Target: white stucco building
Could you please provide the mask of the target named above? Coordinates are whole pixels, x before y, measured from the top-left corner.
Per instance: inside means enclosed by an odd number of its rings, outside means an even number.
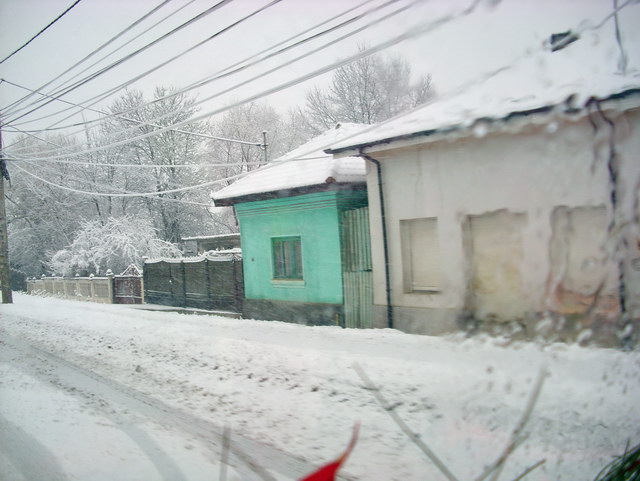
[[[442,98],[422,108],[335,145],[328,151],[337,156],[360,155],[366,158],[373,264],[375,325],[434,335],[466,328],[512,328],[533,337],[540,330],[555,331],[560,337],[593,336],[610,344],[632,320],[637,324],[640,317],[640,230],[640,80],[628,77],[591,78],[533,92],[518,84],[519,91],[505,91],[491,81],[457,96]]]

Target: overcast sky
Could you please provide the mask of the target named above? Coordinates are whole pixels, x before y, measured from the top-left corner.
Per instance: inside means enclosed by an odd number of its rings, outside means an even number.
[[[410,62],[416,74],[431,73],[437,92],[446,92],[487,71],[509,62],[528,48],[541,48],[543,41],[551,34],[601,19],[613,9],[613,0],[504,0],[500,1],[484,1],[470,16],[460,18],[416,39],[399,44],[389,52],[403,54]],[[133,85],[149,93],[155,85],[180,87],[202,78],[362,2],[358,0],[284,0]],[[82,0],[79,4],[37,39],[0,66],[0,76],[30,88],[37,88],[79,60],[158,4],[161,0]],[[401,14],[321,52],[309,56],[302,61],[219,97],[203,106],[203,111],[209,111],[270,88],[356,52],[358,44],[376,45],[416,25],[424,25],[443,16],[463,10],[470,2],[459,0],[432,0],[417,3]],[[204,19],[65,97],[71,102],[81,102],[146,70],[266,4],[268,0],[235,0]],[[73,0],[0,0],[0,58],[5,57],[68,7]],[[103,66],[145,44],[213,5],[214,1],[196,0],[134,42],[99,64]],[[211,85],[198,91],[200,99],[230,87],[247,78],[320,45],[324,40],[305,46],[274,61],[249,70],[238,76]],[[637,61],[640,6],[636,2],[620,13],[623,40],[633,63]],[[325,75],[268,98],[270,103],[283,111],[293,105],[304,102],[304,92],[312,85],[326,83],[329,77]],[[187,4],[189,0],[173,0],[130,34],[92,59],[91,63],[162,18]],[[602,39],[613,40],[613,21],[583,40],[583,47],[596,50]],[[24,92],[5,83],[0,86],[0,103],[3,107]],[[599,53],[610,63],[617,59],[618,52],[609,45]],[[26,128],[52,123],[56,117],[20,126]],[[384,2],[375,0],[356,10],[361,12]],[[383,10],[387,12],[410,3],[403,0]],[[341,34],[365,23],[361,22],[338,32]]]

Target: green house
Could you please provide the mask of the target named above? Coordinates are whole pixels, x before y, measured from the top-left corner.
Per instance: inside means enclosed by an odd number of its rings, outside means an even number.
[[[335,140],[361,130],[361,125],[343,124],[245,176],[233,184],[213,194],[215,206],[234,206],[239,221],[244,270],[244,316],[248,318],[288,321],[311,325],[340,325],[350,327],[368,327],[372,302],[369,226],[364,160],[358,157],[334,159],[321,150]]]

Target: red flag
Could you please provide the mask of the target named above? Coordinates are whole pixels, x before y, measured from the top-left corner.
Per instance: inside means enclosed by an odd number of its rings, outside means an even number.
[[[335,461],[322,467],[318,470],[306,477],[301,479],[300,481],[334,481],[338,470],[345,461],[352,451],[357,440],[359,429],[359,423],[354,425],[352,437],[344,453]]]

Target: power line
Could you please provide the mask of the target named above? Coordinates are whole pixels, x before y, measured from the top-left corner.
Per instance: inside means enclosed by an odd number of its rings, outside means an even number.
[[[365,16],[399,0],[392,0],[380,6],[348,19],[340,24],[301,40],[266,56],[247,63],[253,59],[290,41],[322,26],[374,0],[365,0],[365,1],[345,11],[306,30],[265,49],[234,64],[219,70],[215,73],[191,84],[173,93],[154,100],[146,104],[147,105],[199,88],[216,80],[235,74],[275,56],[343,27]],[[93,105],[148,75],[167,64],[163,63],[121,84],[82,102],[84,104],[91,102],[89,106]],[[33,122],[61,114],[71,109],[67,108],[29,121]],[[59,130],[84,124],[83,122],[55,128]],[[55,125],[76,115],[74,113],[59,121]],[[134,108],[120,113],[120,114],[133,112]],[[89,123],[99,122],[104,119],[95,119]]]
[[[12,164],[16,168],[28,175],[48,185],[64,190],[80,194],[102,197],[151,197],[166,194],[189,191],[222,183],[242,177],[247,174],[240,174],[195,185],[161,191],[138,193],[133,192],[119,193],[105,193],[84,191],[54,183],[31,172],[16,164]]]
[[[125,87],[165,66],[179,58],[187,54],[239,25],[272,6],[283,0],[272,0],[271,2],[225,27],[208,37],[176,55],[162,62],[154,67],[111,90],[107,96],[108,96]],[[88,77],[81,84],[76,86],[61,93],[57,92],[56,95],[64,95],[101,74],[103,72],[99,72],[90,78]],[[62,112],[51,114],[35,119],[16,124],[20,125],[24,123],[29,123],[56,115]],[[10,120],[9,122],[13,122],[37,110],[36,108],[16,118]],[[220,3],[231,1],[233,0],[224,0]],[[90,106],[95,104],[97,101],[90,104]],[[97,97],[93,97],[90,101]],[[47,105],[50,101],[43,105]]]
[[[164,128],[153,132],[125,140],[76,153],[65,155],[52,156],[47,159],[51,159],[82,155],[87,153],[125,144],[134,140],[142,139],[182,125],[197,121],[210,116],[270,94],[284,89],[318,75],[351,62],[358,59],[372,54],[406,39],[421,35],[433,30],[439,26],[461,17],[470,14],[478,4],[477,0],[467,9],[457,14],[449,14],[432,22],[425,26],[416,27],[373,48],[367,49],[359,53],[344,60],[315,71],[286,83],[255,95],[222,109],[218,109]],[[602,21],[597,27],[584,27],[583,30],[599,28],[603,23]],[[496,74],[510,67],[508,66],[497,70]],[[619,10],[630,4],[630,0],[618,9]],[[530,55],[532,51],[527,49],[525,57]],[[611,14],[604,18],[611,18]]]
[[[56,163],[72,165],[78,165],[86,167],[108,167],[125,168],[146,169],[169,168],[196,168],[229,167],[258,166],[266,165],[264,161],[250,162],[229,162],[211,163],[189,164],[138,164],[108,163],[88,161],[75,161],[56,159],[28,158],[17,156],[15,157],[5,157],[5,161],[16,162],[25,162],[29,163],[46,161],[48,163]],[[41,138],[30,133],[21,131],[13,127],[8,127],[17,132],[22,133],[35,139],[52,145],[56,147],[62,148],[62,146],[46,139]],[[300,156],[289,160],[307,160],[326,159],[328,155],[310,157]]]
[[[77,104],[63,99],[38,92],[5,79],[0,79],[4,82],[19,88],[27,90],[42,96],[50,98],[79,108],[83,110],[87,110],[93,112],[106,116],[115,116],[123,120],[153,127],[162,127],[156,124],[140,120],[129,118],[119,114],[107,114],[106,112]],[[253,146],[257,146],[261,147],[263,143],[252,142],[215,136],[201,133],[188,131],[177,129],[172,129],[172,131],[188,135],[196,136],[213,140],[225,141]],[[20,130],[12,125],[5,125],[5,126],[21,133],[27,134],[34,131]],[[41,130],[35,130],[38,132],[45,131],[49,129],[43,129]]]
[[[427,24],[415,27],[374,47],[369,48],[347,58],[324,67],[303,76],[244,99],[222,108],[214,110],[190,119],[179,122],[169,127],[163,127],[162,129],[110,144],[76,153],[47,157],[51,159],[81,155],[87,153],[125,144],[130,141],[139,140],[161,133],[173,127],[185,125],[212,116],[287,88],[359,59],[376,53],[405,40],[429,33],[441,26],[468,15],[475,11],[481,0],[476,0],[467,8],[457,13],[451,13],[443,16]],[[534,53],[535,49],[526,49],[523,55],[519,55],[509,64],[493,71],[482,77],[483,81],[513,67],[514,64]],[[598,29],[617,12],[631,4],[635,0],[629,0],[605,17],[597,25],[593,26],[583,24],[574,31],[579,32]],[[268,73],[281,68],[294,62],[302,57],[298,57],[267,72]],[[234,88],[231,88],[202,100],[200,103],[228,92]],[[176,112],[171,112],[155,119],[161,119]],[[264,73],[259,76],[242,83],[242,85],[262,76]],[[305,56],[314,53],[321,48],[308,52]],[[360,30],[367,28],[371,23],[358,29]],[[473,81],[465,85],[472,85],[477,83]],[[127,129],[124,134],[132,129]],[[332,42],[340,41],[342,38]]]
[[[121,45],[112,50],[108,53],[86,67],[56,87],[54,88],[58,89],[62,88],[101,62],[141,37],[148,32],[175,15],[196,1],[197,0],[191,0],[186,3],[159,20]],[[23,110],[42,101],[42,99],[38,99],[22,109]],[[36,93],[43,96],[50,97],[38,90],[31,90],[32,93]],[[50,81],[47,85],[52,83],[63,75],[59,75],[54,80]],[[14,110],[12,113],[16,113]]]
[[[54,24],[73,8],[83,0],[77,0],[57,17],[53,20],[36,34],[21,46],[15,50],[10,54],[0,61],[0,64],[4,63],[4,62],[23,49]]]
[[[54,94],[60,96],[65,95],[73,91],[100,76],[110,70],[133,58],[139,54],[180,31],[190,25],[204,18],[223,6],[234,0],[221,0],[216,4],[188,20],[172,30],[142,47],[112,63],[107,66],[64,89],[61,91],[59,90]],[[32,112],[49,104],[53,100],[49,100],[39,107],[29,110],[29,111],[9,120],[9,122],[13,122],[24,117]],[[282,0],[273,0],[269,6],[280,1]]]
[[[146,196],[147,199],[156,201],[171,202],[208,207],[212,207],[212,203],[205,203],[162,197],[156,197]],[[74,193],[85,193],[88,195],[103,197],[120,197],[116,194],[128,193],[132,193],[123,189],[117,189],[119,192],[111,193],[102,193],[88,192],[78,190]],[[85,183],[95,187],[110,187],[103,184],[87,179],[82,179],[66,174],[65,178],[73,179],[79,182]],[[65,186],[58,185],[50,181],[49,185],[63,190],[72,191],[71,188],[64,188]],[[46,167],[38,166],[52,172],[54,170]],[[160,192],[158,195],[164,194],[166,192]],[[35,187],[31,187],[32,192]]]
[[[102,192],[108,195],[128,193],[135,193],[125,189],[119,188],[86,178],[80,178],[65,172],[64,175],[65,180],[72,180],[84,184],[86,184],[92,187],[101,189],[102,191],[107,190],[107,192]],[[55,174],[60,174],[60,172],[53,167],[41,165],[36,165],[31,162],[27,162],[28,164],[41,170]],[[166,182],[167,186],[178,186],[179,184],[172,182]],[[113,192],[109,192],[110,189]],[[160,193],[164,195],[164,192]]]
[[[314,26],[302,32],[280,42],[273,47],[269,47],[256,54],[218,71],[214,74],[175,92],[168,94],[136,107],[108,115],[107,117],[59,127],[54,127],[56,123],[45,129],[32,130],[29,132],[35,132],[66,129],[71,127],[84,126],[98,122],[102,122],[109,118],[119,115],[132,113],[139,109],[176,96],[207,84],[213,81],[236,73],[303,44],[351,23],[397,0],[392,0],[379,7],[374,8],[347,20],[337,25],[305,38],[261,58],[256,59],[249,63],[245,63],[298,37],[316,29],[372,1],[366,0],[360,4]],[[89,99],[83,103],[94,101],[90,106],[100,101],[144,76],[149,72],[146,72],[104,93]],[[82,131],[77,131],[66,135],[70,137]],[[57,124],[75,115],[71,114]],[[11,147],[18,142],[14,142],[7,147]],[[37,120],[43,119],[52,115],[48,115]]]
[[[108,40],[96,49],[54,78],[37,89],[35,90],[39,91],[45,88],[71,71],[102,50],[152,15],[171,1],[172,0],[164,0],[164,1],[136,20],[120,32]],[[7,112],[24,101],[31,97],[32,93],[2,108],[2,111]]]
[[[345,59],[333,63],[300,77],[229,105],[192,118],[177,122],[170,127],[166,127],[97,148],[89,149],[79,152],[47,157],[51,159],[82,155],[91,152],[121,145],[135,140],[139,140],[185,125],[213,116],[239,106],[262,98],[323,74],[364,57],[374,54],[408,39],[422,35],[440,26],[470,13],[475,9],[476,1],[473,6],[459,13],[446,15],[424,26],[417,26],[374,47],[367,48]],[[420,1],[416,0],[414,2],[399,8],[361,27],[306,53],[250,78],[242,82],[194,103],[192,107],[220,96],[261,78],[266,75],[277,71],[364,30],[406,10]],[[157,121],[181,112],[180,109],[163,114],[153,119]],[[120,135],[134,131],[130,128],[116,134]]]

